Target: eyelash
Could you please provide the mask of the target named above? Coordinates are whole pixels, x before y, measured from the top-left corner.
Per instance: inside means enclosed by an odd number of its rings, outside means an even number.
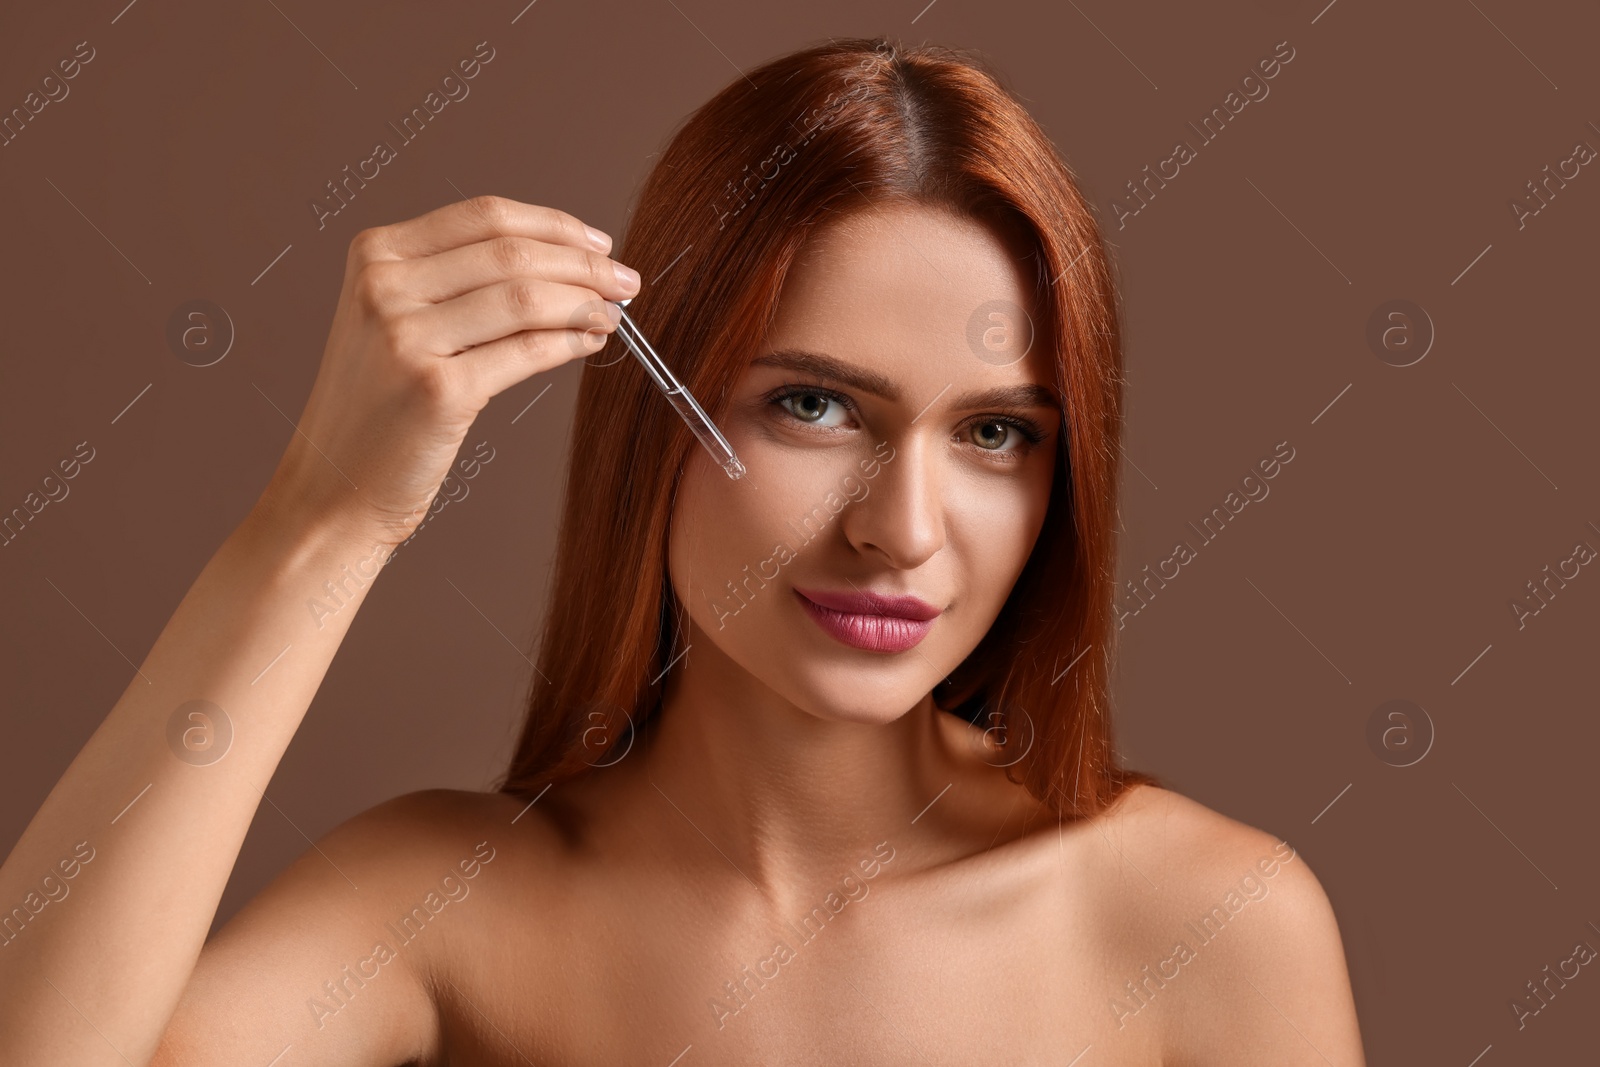
[[[763,400],[776,406],[798,424],[806,425],[804,421],[785,408],[782,402],[799,396],[818,396],[838,404],[854,415],[860,415],[853,403],[847,396],[824,387],[788,383],[764,396]],[[1016,412],[999,411],[970,422],[969,426],[996,424],[1004,425],[1021,434],[1030,447],[1039,444],[1046,434],[1033,420]],[[980,451],[1004,458],[1001,462],[1013,462],[1025,449],[990,449],[976,446]],[[831,428],[823,428],[820,432],[831,432]]]

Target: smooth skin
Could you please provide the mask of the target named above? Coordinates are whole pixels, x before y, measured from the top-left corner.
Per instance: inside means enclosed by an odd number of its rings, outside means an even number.
[[[207,931],[252,815],[366,593],[316,628],[303,603],[330,575],[413,531],[487,400],[529,376],[598,350],[582,328],[613,329],[607,303],[637,293],[576,218],[548,208],[483,196],[356,236],[322,365],[296,434],[260,502],[201,572],[122,697],[59,781],[0,870],[0,906],[22,900],[80,840],[96,849],[63,898],[0,949],[0,1063],[333,1065],[828,1062],[1155,1064],[1365,1064],[1338,929],[1326,895],[1305,862],[1272,837],[1164,789],[1137,788],[1101,818],[1062,827],[1005,774],[981,730],[934,708],[929,694],[992,624],[1037,537],[1053,467],[1059,409],[970,406],[967,393],[1049,381],[1040,353],[1002,366],[967,349],[965,316],[986,299],[1024,300],[1017,254],[980,226],[926,209],[873,210],[817,237],[791,275],[765,354],[798,349],[829,356],[842,376],[754,362],[735,388],[722,428],[751,473],[734,484],[697,448],[683,476],[668,550],[688,652],[672,669],[658,721],[620,760],[536,800],[445,790],[404,795],[354,817],[322,838],[207,942]],[[912,592],[945,610],[918,648],[890,655],[841,645],[800,610],[792,587]],[[894,451],[845,508],[731,618],[716,596],[882,442]],[[225,708],[235,733],[226,757],[203,767],[174,758],[166,737],[172,710],[198,694]],[[1221,932],[1203,944],[1188,927],[1210,913]],[[1047,431],[1027,449],[1010,417]]]

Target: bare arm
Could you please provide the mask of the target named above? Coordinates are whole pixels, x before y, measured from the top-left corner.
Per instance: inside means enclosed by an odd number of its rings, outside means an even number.
[[[496,198],[480,198],[357,235],[319,375],[292,443],[262,499],[203,569],[116,704],[61,777],[0,869],[0,1063],[149,1064],[190,979],[225,885],[261,796],[372,583],[348,581],[345,571],[374,576],[391,549],[408,535],[437,491],[478,411],[498,392],[534,373],[599,349],[583,336],[601,305],[637,290],[616,280],[610,259],[586,242],[581,222],[564,213]],[[368,1023],[340,1063],[396,1063],[422,1040],[419,1015],[399,1012],[395,1028]],[[210,1035],[205,1062],[234,1062],[229,1051],[250,1049],[273,1027],[239,1003],[230,1021],[232,1037]],[[252,947],[266,977],[291,971],[265,929]],[[314,617],[307,600],[327,596],[325,582],[343,586],[344,608]],[[388,988],[401,1004],[413,992],[399,979]]]
[[[1332,905],[1310,866],[1290,849],[1294,859],[1281,865],[1266,897],[1243,907],[1259,909],[1259,915],[1238,914],[1239,939],[1219,953],[1221,979],[1210,990],[1211,1010],[1186,1012],[1186,1062],[1198,1064],[1327,1067],[1365,1067],[1364,1050],[1341,938]],[[1268,880],[1259,878],[1252,884],[1266,886]]]
[[[1211,856],[1195,866],[1206,873],[1196,878],[1180,924],[1170,915],[1167,925],[1188,947],[1173,956],[1179,983],[1185,970],[1195,970],[1195,979],[1173,1003],[1167,1055],[1170,1062],[1192,1065],[1303,1065],[1307,1067],[1365,1067],[1364,1050],[1341,936],[1330,900],[1307,861],[1288,843],[1230,820],[1231,825],[1199,838],[1212,844]]]
[[[484,965],[483,954],[462,948],[480,943],[471,928],[494,922],[496,895],[505,891],[513,874],[502,857],[519,803],[495,794],[433,790],[400,796],[359,814],[322,837],[235,915],[205,946],[165,1034],[154,1064],[298,1067],[442,1063],[447,1051],[433,992],[437,986]]]
[[[54,788],[0,871],[0,900],[23,905],[50,870],[67,893],[8,930],[0,961],[0,1055],[3,1062],[145,1063],[196,962],[220,898],[261,797],[366,593],[318,626],[305,605],[323,583],[370,553],[371,547],[331,530],[286,526],[255,513],[230,536],[200,574],[118,702]],[[193,706],[206,718],[190,719],[182,706],[199,698],[212,707]],[[79,860],[72,879],[57,864],[66,856]]]

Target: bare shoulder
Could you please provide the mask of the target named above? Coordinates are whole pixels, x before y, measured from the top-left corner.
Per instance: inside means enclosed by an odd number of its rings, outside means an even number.
[[[325,841],[375,860],[402,867],[410,860],[420,858],[425,851],[459,844],[462,837],[497,830],[503,833],[524,805],[507,794],[448,789],[429,789],[396,796],[354,815],[329,833]],[[398,839],[410,842],[410,847],[395,849]]]
[[[338,872],[362,874],[360,893],[347,898],[348,905],[361,913],[391,907],[430,887],[448,896],[449,885],[467,879],[477,881],[484,868],[503,863],[504,853],[526,851],[529,843],[547,834],[543,820],[518,817],[527,806],[506,794],[447,789],[430,789],[400,795],[358,813],[332,829],[298,860],[295,867],[310,866],[322,883],[337,887]]]
[[[167,1030],[156,1064],[268,1062],[292,1045],[301,1061],[355,1064],[431,1062],[440,1035],[432,982],[440,961],[459,958],[477,923],[459,921],[469,895],[506,896],[506,855],[517,853],[512,836],[525,842],[547,832],[528,818],[512,824],[522,804],[505,795],[431,789],[399,796],[354,815],[316,840],[206,943]],[[239,1013],[240,1003],[253,1004],[252,1012]]]
[[[415,972],[431,983],[482,948],[485,931],[495,929],[496,920],[517,909],[538,873],[556,873],[562,847],[561,820],[552,816],[550,803],[531,804],[508,794],[446,789],[433,789],[404,794],[365,810],[330,832],[314,850],[326,858],[328,866],[353,867],[363,874],[361,917],[370,922],[380,920],[400,940]],[[415,927],[427,926],[428,937],[415,936]],[[471,895],[473,904],[461,905]]]
[[[1126,935],[1128,978],[1112,1008],[1122,1022],[1148,1012],[1159,1019],[1169,1064],[1332,1064],[1362,1067],[1364,1060],[1342,941],[1331,901],[1310,865],[1290,841],[1222,814],[1176,792],[1153,786],[1136,786],[1101,818],[1102,862],[1116,873],[1098,880],[1108,891],[1104,905]]]
[[[1179,884],[1204,883],[1210,875],[1230,872],[1247,858],[1276,857],[1284,871],[1292,863],[1299,863],[1302,871],[1307,869],[1292,846],[1276,836],[1225,815],[1175,791],[1157,786],[1139,785],[1128,790],[1098,821],[1111,849],[1131,863],[1141,859]],[[1321,890],[1313,877],[1309,884]]]
[[[553,813],[560,806],[548,798],[535,804],[506,793],[443,789],[429,789],[397,796],[359,813],[331,831],[317,847],[346,856],[386,882],[394,879],[409,886],[420,876],[470,866],[465,861],[468,856],[493,853],[495,859],[480,862],[504,866],[541,867],[554,861],[563,841],[565,817]]]

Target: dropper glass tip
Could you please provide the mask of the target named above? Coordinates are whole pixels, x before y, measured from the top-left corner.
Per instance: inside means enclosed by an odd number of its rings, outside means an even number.
[[[745,467],[737,457],[731,457],[723,464],[723,468],[730,478],[736,480],[742,478],[747,472]]]

